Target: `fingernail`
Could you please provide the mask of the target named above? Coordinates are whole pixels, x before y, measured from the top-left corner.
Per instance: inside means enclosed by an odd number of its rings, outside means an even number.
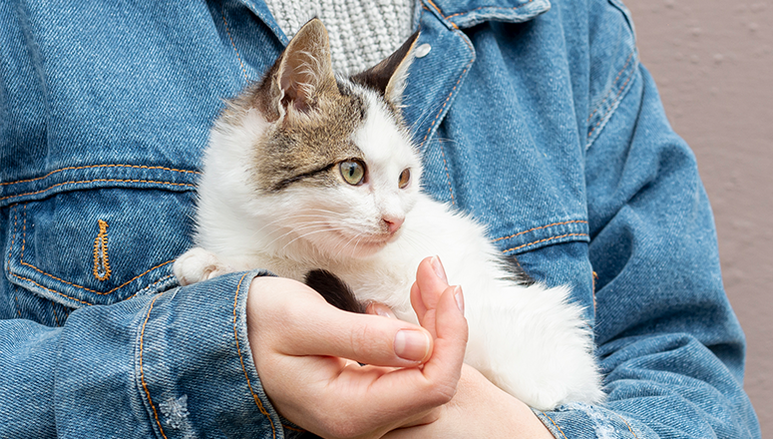
[[[427,333],[418,330],[404,329],[397,332],[394,342],[394,348],[396,355],[403,359],[413,361],[424,361],[429,354],[430,346],[430,340]]]
[[[455,286],[454,289],[454,297],[456,301],[458,307],[460,311],[464,314],[464,301],[461,287],[459,286]]]
[[[447,284],[448,282],[446,274],[442,264],[438,256],[432,256],[431,263],[435,272],[437,276]]]
[[[390,318],[396,319],[396,316],[389,307],[380,303],[376,302],[369,302],[366,308],[366,314],[372,314]]]

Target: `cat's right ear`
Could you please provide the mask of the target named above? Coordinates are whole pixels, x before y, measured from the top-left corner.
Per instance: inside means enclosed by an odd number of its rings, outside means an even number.
[[[255,102],[272,122],[287,115],[308,114],[325,94],[338,91],[332,67],[331,55],[327,30],[317,17],[304,24],[269,71],[257,91]]]
[[[350,79],[354,82],[375,90],[381,94],[384,98],[395,106],[400,107],[402,103],[402,97],[405,87],[408,70],[414,59],[414,48],[420,32],[416,32],[404,42],[402,46],[399,48],[387,58],[376,65],[365,71],[352,76]]]

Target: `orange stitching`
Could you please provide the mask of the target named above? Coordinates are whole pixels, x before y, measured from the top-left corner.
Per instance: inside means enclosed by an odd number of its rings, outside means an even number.
[[[308,430],[300,429],[302,428],[297,428],[284,424],[282,424],[283,428],[291,430],[298,432],[302,432],[304,433]]]
[[[51,308],[53,312],[55,319],[55,320],[57,327],[60,326],[55,308],[52,301],[52,308]]]
[[[141,292],[149,289],[161,282],[165,281],[173,277],[174,277],[174,273],[169,275],[165,276],[144,287],[139,290],[133,295],[126,299],[124,300],[127,300],[135,296]]]
[[[588,138],[590,138],[592,134],[599,126],[605,119],[612,109],[614,105],[610,105],[608,109],[600,119],[598,123],[592,128],[588,134]],[[617,100],[627,85],[630,80],[633,76],[634,69],[631,73],[628,77],[624,83],[619,90],[614,99],[614,101],[618,101]]]
[[[225,7],[224,4],[221,8],[222,19],[223,19],[225,25],[225,29],[229,37],[229,39],[235,52],[246,80],[249,81],[247,73],[237,48],[236,47],[233,39],[229,30],[229,26],[225,16]]]
[[[610,89],[607,93],[604,98],[598,106],[589,116],[586,120],[586,122],[589,122],[593,116],[603,105],[606,100],[612,92],[614,88],[610,88]],[[622,74],[626,69],[628,65],[632,59],[634,52],[631,52],[622,69],[618,73],[613,83],[617,83],[618,80]]]
[[[516,247],[501,251],[502,253],[506,253],[511,251],[515,251],[525,247],[553,240],[571,236],[589,236],[584,233],[571,233],[569,234],[565,234],[560,236],[556,236],[548,238],[535,241]]]
[[[154,270],[174,261],[174,259],[164,262],[153,267],[140,274],[120,285],[106,292],[101,292],[70,282],[66,281],[48,273],[33,265],[23,261],[24,250],[26,243],[26,203],[24,206],[25,213],[24,214],[24,224],[23,243],[19,263],[28,267],[46,276],[58,281],[80,289],[100,295],[107,295],[112,293],[127,285],[137,279]]]
[[[156,296],[151,302],[145,319],[142,326],[140,337],[140,355],[139,357],[140,375],[143,388],[153,411],[157,425],[163,437],[167,439],[159,419],[157,411],[153,403],[144,378],[143,361],[143,353],[144,333],[146,325],[149,319],[150,312],[151,312],[155,302],[160,296]]]
[[[175,261],[173,259],[155,266],[138,275],[122,284],[106,292],[102,292],[90,289],[64,280],[45,272],[42,270],[30,264],[20,260],[21,264],[30,268],[40,273],[53,279],[77,288],[100,295],[108,295],[124,287],[135,280],[154,270]]]
[[[18,302],[18,295],[16,295],[15,294],[15,298],[17,309],[17,314],[21,319],[21,315]],[[17,289],[17,294],[18,294],[18,290]]]
[[[100,281],[106,281],[111,275],[111,270],[108,257],[108,237],[107,232],[108,224],[99,218],[98,222],[99,230],[98,236],[95,238],[94,245],[94,262],[93,273],[94,277]]]
[[[233,314],[234,318],[233,323],[236,347],[244,374],[250,391],[260,412],[268,418],[273,432],[273,437],[276,438],[276,430],[269,414],[262,404],[259,398],[255,393],[251,385],[241,352],[238,339],[237,318],[237,305],[240,288],[243,281],[247,274],[244,274],[241,278],[237,286],[234,302],[234,307]]]
[[[11,185],[36,181],[47,178],[53,174],[69,170],[76,170],[96,168],[115,167],[120,167],[152,170],[159,169],[169,171],[184,173],[200,174],[200,172],[191,170],[185,170],[156,166],[135,165],[119,164],[103,164],[101,165],[93,165],[61,168],[50,172],[44,176],[28,179],[9,182],[0,182],[0,186]]]
[[[618,417],[622,418],[621,419],[625,424],[626,425],[633,436],[638,439],[638,437],[634,431],[633,431],[631,426],[629,424],[625,419],[624,417],[615,412],[612,413],[615,413]]]
[[[155,266],[138,275],[121,285],[107,292],[101,292],[89,289],[85,287],[69,282],[65,281],[47,273],[36,267],[23,261],[23,254],[26,243],[26,205],[25,203],[24,224],[25,224],[22,249],[20,257],[20,263],[41,273],[56,280],[87,291],[102,295],[110,294],[152,271],[174,261],[174,259]],[[91,306],[93,303],[81,300],[58,291],[44,286],[33,280],[19,275],[11,271],[11,255],[13,247],[13,239],[15,233],[12,237],[11,251],[9,251],[9,259],[8,270],[9,274],[18,279],[30,282],[39,287],[47,291],[55,293],[66,298],[85,305]],[[14,230],[16,230],[18,217],[17,212],[15,212]],[[151,286],[169,277],[169,275],[149,285]],[[135,297],[137,293],[135,293],[123,300],[127,300]]]
[[[445,18],[445,16],[443,12],[441,11],[439,7],[432,2],[432,0],[427,0],[427,1],[439,14]]]
[[[60,295],[66,298],[80,303],[89,306],[93,305],[93,304],[67,295],[58,291],[54,290],[42,285],[31,279],[24,277],[18,275],[14,273],[10,273],[12,276],[21,280],[30,282],[43,289]],[[135,296],[133,295],[127,298],[127,300]]]
[[[69,181],[55,184],[44,189],[38,191],[12,195],[0,198],[1,202],[7,199],[32,195],[36,195],[50,190],[56,187],[69,184],[93,183],[96,182],[102,183],[107,182],[130,183],[142,183],[161,184],[175,186],[182,186],[195,187],[195,184],[183,183],[176,183],[160,181],[150,180],[124,179],[92,179],[94,180],[73,181]]]
[[[502,240],[508,239],[527,233],[537,230],[555,226],[568,224],[575,223],[583,223],[587,224],[587,221],[583,220],[574,220],[570,221],[560,222],[537,227],[508,236],[495,239],[491,241],[493,243]]]
[[[592,271],[592,297],[594,313],[594,317],[597,312],[596,290],[596,283],[598,279],[598,274],[594,271]]]
[[[563,439],[568,439],[562,430],[550,416],[546,413],[541,411],[541,413],[549,419],[562,435],[565,438]]]

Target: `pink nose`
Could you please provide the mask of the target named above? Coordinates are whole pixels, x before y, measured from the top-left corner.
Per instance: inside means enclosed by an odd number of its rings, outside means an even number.
[[[382,220],[386,226],[389,234],[393,234],[397,232],[400,228],[404,222],[404,218],[383,218]]]

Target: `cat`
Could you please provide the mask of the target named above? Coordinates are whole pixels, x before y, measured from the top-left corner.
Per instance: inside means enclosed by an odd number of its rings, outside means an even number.
[[[568,302],[569,290],[564,287],[550,288],[512,275],[512,269],[489,240],[481,224],[420,192],[421,162],[400,112],[407,71],[412,61],[416,34],[388,58],[367,71],[346,78],[333,74],[327,31],[319,19],[305,23],[261,81],[249,86],[239,96],[229,101],[213,127],[198,188],[195,242],[198,246],[178,257],[173,268],[180,285],[191,284],[228,272],[264,268],[280,276],[303,281],[309,272],[329,271],[351,288],[359,303],[380,302],[390,307],[399,319],[417,322],[408,297],[419,262],[427,256],[439,255],[453,284],[461,285],[465,295],[465,314],[470,329],[465,361],[498,386],[537,410],[548,410],[567,402],[597,403],[603,400],[600,374],[594,358],[592,335],[579,306]]]

